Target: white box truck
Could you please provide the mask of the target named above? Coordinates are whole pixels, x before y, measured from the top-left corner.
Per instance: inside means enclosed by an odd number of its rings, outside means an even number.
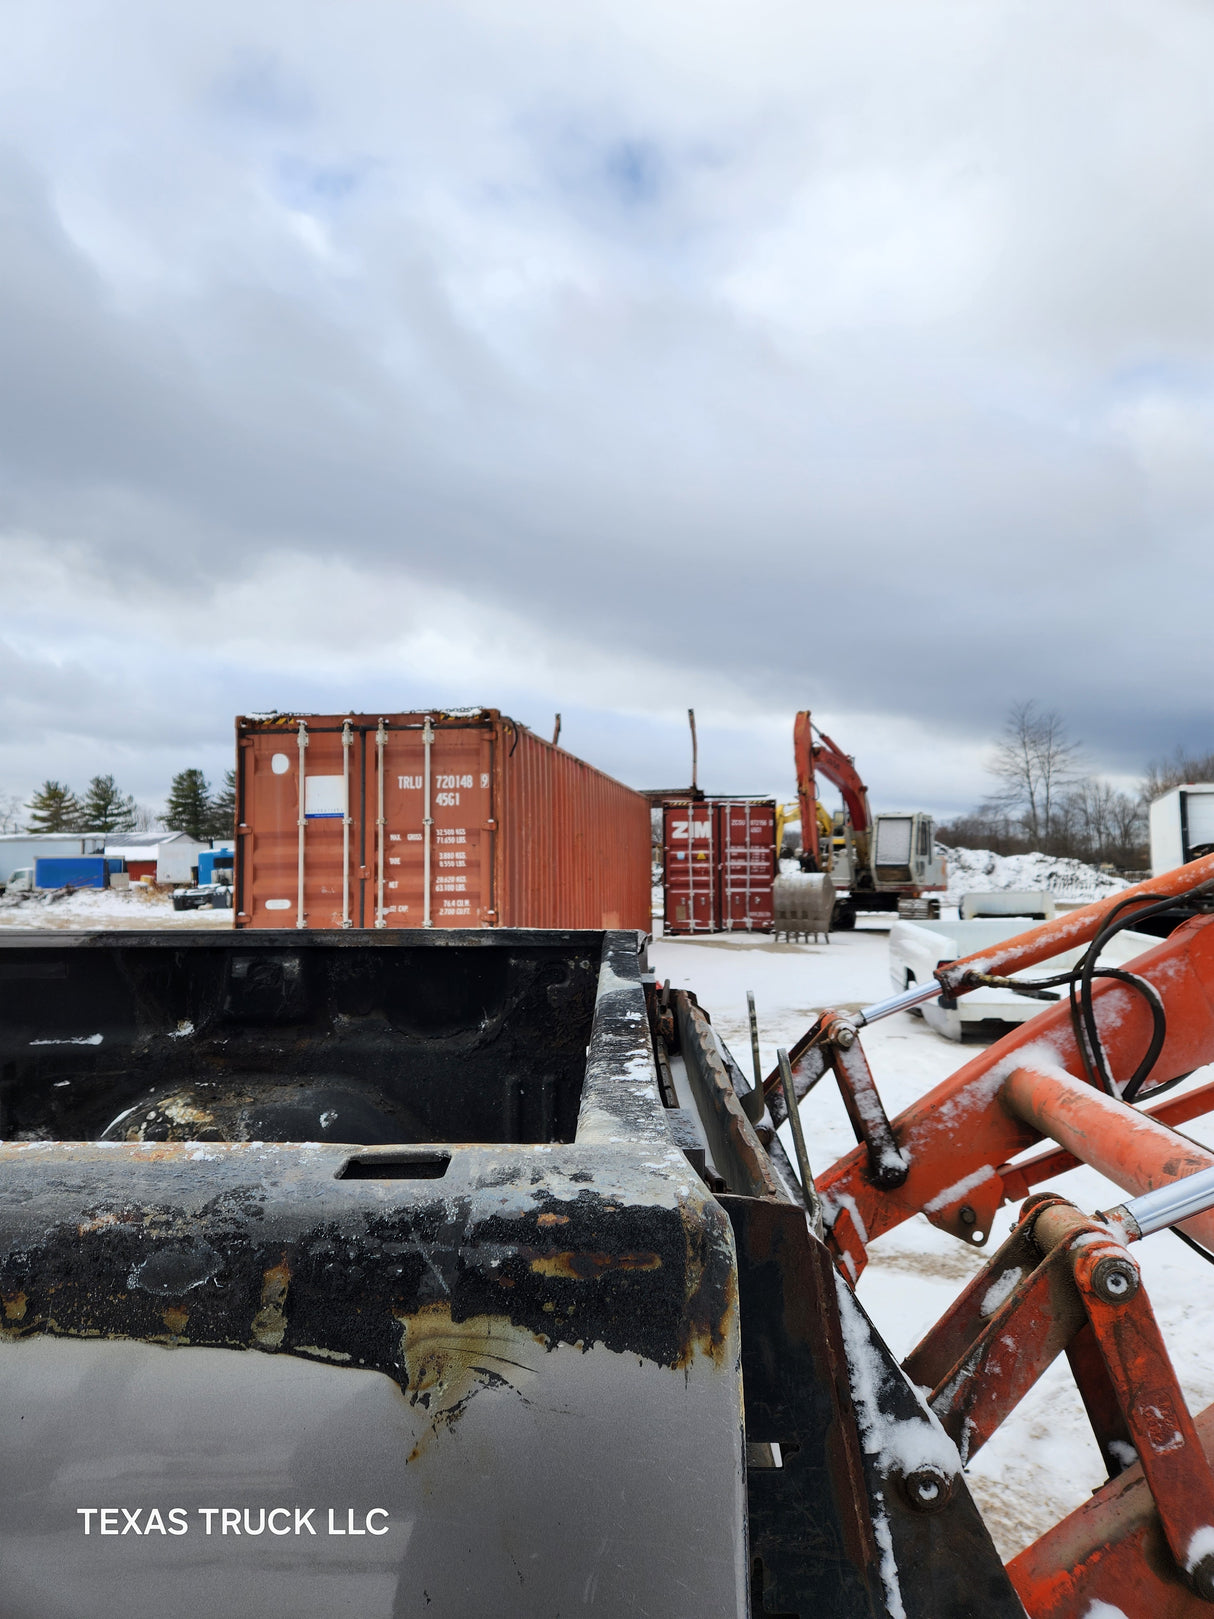
[[[1184,784],[1173,788],[1152,802],[1149,811],[1149,837],[1152,876],[1158,876],[1214,850],[1214,782]]]

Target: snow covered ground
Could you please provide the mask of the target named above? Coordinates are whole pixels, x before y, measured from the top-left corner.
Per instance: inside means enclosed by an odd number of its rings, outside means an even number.
[[[232,909],[174,912],[169,895],[134,884],[127,892],[115,889],[40,893],[27,897],[0,898],[0,928],[85,931],[93,929],[231,928],[233,916]]]
[[[694,991],[745,1072],[751,1071],[745,991],[756,993],[764,1071],[774,1066],[777,1045],[790,1046],[822,1007],[864,1005],[889,995],[887,923],[873,918],[821,945],[772,943],[763,935],[654,940],[649,957],[659,977]],[[974,1461],[967,1476],[1003,1556],[1009,1557],[1085,1499],[1105,1474],[1065,1359],[1060,1359]],[[983,1262],[983,1253],[963,1247],[919,1217],[874,1242],[858,1295],[899,1357],[909,1351]],[[1214,1403],[1214,1270],[1172,1236],[1162,1232],[1138,1246],[1136,1255],[1192,1410]],[[894,1116],[969,1059],[978,1047],[968,1040],[961,1048],[935,1034],[914,1014],[899,1014],[864,1031],[863,1042],[888,1112]],[[801,1110],[812,1166],[819,1173],[854,1146],[854,1137],[835,1088],[827,1080],[816,1088]],[[1091,1211],[1124,1200],[1124,1194],[1090,1170],[1079,1169],[1059,1177],[1052,1187]],[[1009,1206],[992,1232],[991,1247],[1002,1241],[1013,1219]],[[1200,1119],[1185,1131],[1209,1144],[1214,1125]],[[1210,1078],[1204,1069],[1189,1084]]]
[[[1130,886],[1126,880],[1080,861],[1036,853],[1002,856],[987,850],[947,848],[940,844],[945,851],[947,863],[947,902],[957,904],[962,894],[1006,890],[1047,891],[1061,902],[1088,903]]]

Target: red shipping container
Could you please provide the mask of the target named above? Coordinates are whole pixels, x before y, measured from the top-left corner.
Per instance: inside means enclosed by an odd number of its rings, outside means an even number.
[[[457,927],[650,928],[650,837],[648,801],[633,791],[491,709],[466,713],[324,716],[278,715],[237,719],[236,927]]]
[[[717,842],[717,820],[712,802],[702,801],[668,802],[663,806],[664,881],[664,932],[669,935],[719,932],[719,862]]]
[[[726,800],[717,803],[716,809],[721,891],[719,909],[722,930],[771,931],[774,920],[773,886],[776,870],[774,800]]]
[[[665,803],[663,810],[665,933],[677,935],[743,930],[771,931],[774,919],[773,886],[775,871],[775,800],[710,798]]]

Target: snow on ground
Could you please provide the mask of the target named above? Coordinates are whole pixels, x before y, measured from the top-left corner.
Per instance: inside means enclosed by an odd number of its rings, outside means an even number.
[[[88,931],[92,929],[231,928],[233,916],[232,909],[174,912],[169,894],[135,884],[127,891],[115,889],[41,892],[30,896],[0,897],[0,928]]]
[[[692,988],[744,1071],[752,1073],[745,991],[755,991],[764,1072],[775,1065],[777,1046],[790,1046],[822,1008],[865,1005],[888,995],[888,919],[862,919],[855,932],[832,935],[828,944],[773,944],[764,934],[654,940],[650,965],[677,988]],[[1106,1476],[1065,1359],[1061,1357],[969,1466],[967,1478],[1003,1557],[1010,1557],[1087,1498]],[[983,1262],[984,1251],[967,1249],[919,1216],[874,1242],[858,1295],[899,1358],[908,1353]],[[1160,1233],[1135,1248],[1150,1295],[1192,1410],[1214,1403],[1214,1270],[1168,1233]],[[864,1030],[863,1043],[887,1110],[893,1117],[967,1061],[984,1041],[957,1046],[932,1032],[920,1017],[904,1012]],[[827,1079],[805,1100],[802,1113],[811,1163],[818,1174],[854,1146],[854,1137],[835,1087]],[[1091,1211],[1123,1201],[1125,1194],[1085,1167],[1058,1177],[1051,1187]],[[990,1247],[1004,1240],[1015,1212],[1009,1206],[995,1224]],[[1200,1120],[1185,1132],[1209,1142]],[[1201,1083],[1211,1075],[1204,1069],[1189,1083]]]
[[[1004,856],[985,850],[940,846],[947,859],[947,902],[957,905],[962,894],[1008,890],[1048,891],[1058,900],[1087,903],[1129,887],[1126,880],[1075,859],[1047,856],[1038,852]]]

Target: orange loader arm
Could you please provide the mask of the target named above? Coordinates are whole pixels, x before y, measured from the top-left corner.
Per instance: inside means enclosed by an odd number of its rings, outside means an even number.
[[[1007,1569],[1030,1619],[1198,1619],[1214,1610],[1214,1407],[1191,1415],[1130,1245],[1169,1224],[1210,1254],[1214,1249],[1214,1153],[1176,1127],[1214,1109],[1214,1083],[1207,1082],[1140,1109],[1124,1100],[1128,1076],[1149,1069],[1150,1096],[1214,1060],[1214,915],[1197,914],[1114,975],[1086,983],[1107,1069],[1098,1085],[1085,1027],[1065,1000],[1000,1039],[891,1121],[886,1118],[857,1038],[867,1024],[910,1003],[901,995],[859,1014],[825,1013],[798,1045],[797,1066],[809,1083],[833,1066],[861,1145],[816,1178],[816,1192],[838,1268],[855,1283],[873,1240],[918,1213],[969,1245],[985,1246],[998,1207],[1083,1162],[1132,1195],[1105,1214],[1087,1214],[1053,1190],[1030,1195],[1008,1237],[908,1357],[903,1367],[967,1462],[1059,1355],[1065,1353],[1109,1476],[1084,1504],[1014,1558]],[[1214,884],[1214,854],[936,971],[936,991],[956,995],[1102,936],[1104,927]]]

